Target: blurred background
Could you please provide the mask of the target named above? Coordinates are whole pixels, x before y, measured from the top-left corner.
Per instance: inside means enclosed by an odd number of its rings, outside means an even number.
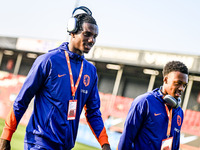
[[[15,1],[11,0],[4,1],[0,0],[0,20],[1,18],[0,28],[0,118],[4,120],[17,95],[35,59],[39,56],[60,45],[61,43],[69,40],[69,36],[66,29],[68,19],[72,16],[72,12],[76,6],[86,6],[92,11],[93,16],[96,20],[99,27],[99,34],[95,45],[89,54],[85,55],[86,59],[96,66],[99,79],[98,84],[101,100],[101,108],[103,119],[104,119],[112,149],[116,149],[130,105],[137,96],[145,92],[161,86],[162,84],[162,68],[169,60],[179,60],[183,62],[188,66],[190,73],[188,86],[183,96],[181,105],[185,113],[184,121],[181,133],[181,150],[187,150],[191,149],[196,150],[200,150],[200,46],[200,1],[196,0],[187,1],[185,0],[170,0],[166,1],[154,0],[128,0],[124,1],[118,0],[100,0],[41,0],[19,0]],[[83,114],[81,117],[77,142],[98,148],[100,148],[88,127]],[[23,118],[20,124],[27,125],[32,108],[32,103]]]

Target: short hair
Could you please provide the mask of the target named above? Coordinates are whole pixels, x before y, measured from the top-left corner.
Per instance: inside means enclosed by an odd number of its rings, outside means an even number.
[[[97,25],[96,21],[92,16],[85,13],[80,13],[82,14],[78,14],[73,17],[77,19],[77,31],[74,33],[78,33],[76,32],[83,30],[82,27],[83,23],[90,23],[96,25]]]
[[[187,66],[183,63],[179,61],[172,61],[168,62],[164,67],[163,70],[163,77],[170,73],[171,72],[175,71],[179,71],[180,72],[188,75],[189,73]]]

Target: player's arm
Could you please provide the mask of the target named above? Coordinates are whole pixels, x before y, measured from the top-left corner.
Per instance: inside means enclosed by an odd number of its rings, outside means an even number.
[[[147,114],[147,105],[148,105],[147,101],[145,101],[139,98],[136,98],[133,102],[129,111],[125,122],[124,129],[120,138],[120,140],[118,146],[118,150],[131,150],[134,142],[135,138],[137,135]]]
[[[43,61],[42,57],[38,57],[40,58],[37,58],[32,67],[21,89],[7,117],[5,121],[5,125],[1,136],[1,143],[2,143],[0,148],[2,149],[2,147],[9,147],[7,146],[11,144],[10,143],[12,136],[15,131],[17,127],[31,100],[37,92],[43,83],[45,78],[46,78],[46,74],[48,74],[47,67],[50,67],[48,63],[45,63],[45,61]]]
[[[90,128],[98,141],[103,149],[105,150],[109,150],[110,148],[109,141],[108,143],[108,138],[101,115],[100,108],[100,99],[98,90],[97,85],[97,74],[96,77],[95,81],[93,85],[93,87],[90,93],[90,95],[88,99],[84,108],[86,113],[85,114],[88,124],[90,127]]]

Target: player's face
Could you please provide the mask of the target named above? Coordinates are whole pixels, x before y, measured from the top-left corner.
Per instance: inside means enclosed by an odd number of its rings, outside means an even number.
[[[82,31],[78,31],[78,33],[76,34],[74,34],[75,39],[74,44],[75,49],[79,50],[80,51],[82,52],[80,53],[88,53],[95,43],[96,42],[96,38],[98,35],[98,26],[94,24],[88,23],[83,23],[82,28],[83,30]]]
[[[165,83],[164,85],[165,93],[170,95],[177,99],[178,97],[182,97],[181,96],[185,90],[186,87],[188,82],[188,75],[177,71],[173,71],[175,72],[170,72],[169,74],[164,77],[164,83]]]

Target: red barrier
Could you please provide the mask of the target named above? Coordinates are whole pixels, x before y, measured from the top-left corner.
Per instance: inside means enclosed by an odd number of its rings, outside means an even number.
[[[200,112],[191,110],[190,111],[189,109],[185,111],[183,124],[182,127],[182,132],[194,135],[200,136]]]

